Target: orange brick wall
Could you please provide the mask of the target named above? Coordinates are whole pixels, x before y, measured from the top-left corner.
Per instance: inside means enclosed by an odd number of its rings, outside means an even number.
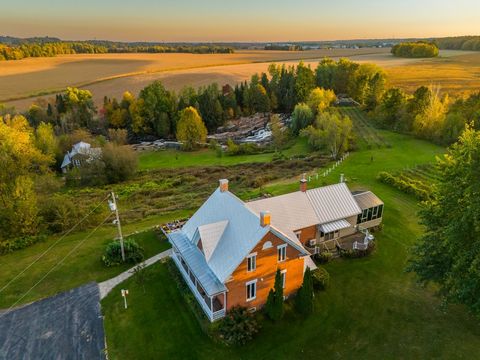
[[[301,232],[299,241],[300,240],[304,245],[308,245],[308,241],[316,238],[317,230],[317,226],[315,225],[302,229],[297,230]]]
[[[232,280],[225,284],[228,289],[227,296],[227,310],[236,305],[244,306],[248,308],[263,306],[267,299],[270,289],[274,287],[275,275],[278,267],[281,270],[287,269],[286,278],[286,286],[284,290],[284,295],[288,295],[296,292],[303,282],[304,258],[299,258],[300,252],[291,246],[287,245],[287,257],[286,261],[278,263],[277,258],[277,246],[286,243],[269,232],[257,245],[250,253],[257,253],[256,266],[256,270],[251,272],[247,272],[247,259],[244,260],[232,274]],[[257,288],[256,299],[246,302],[246,283],[257,278]],[[272,247],[268,249],[262,250],[263,244],[268,241],[272,242]]]

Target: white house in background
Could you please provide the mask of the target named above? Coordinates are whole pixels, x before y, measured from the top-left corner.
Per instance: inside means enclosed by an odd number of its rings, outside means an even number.
[[[80,168],[84,164],[100,158],[101,154],[101,148],[92,148],[90,144],[82,141],[73,145],[72,150],[65,155],[61,167],[63,173],[65,173],[70,169],[74,167]]]

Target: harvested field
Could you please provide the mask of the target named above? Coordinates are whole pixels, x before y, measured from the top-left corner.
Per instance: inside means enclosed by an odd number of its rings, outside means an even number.
[[[101,104],[105,95],[119,98],[125,90],[136,94],[147,85],[156,80],[161,80],[167,88],[177,91],[187,85],[195,87],[207,85],[214,82],[234,85],[249,78],[256,72],[266,71],[271,62],[295,64],[302,59],[313,67],[325,56],[334,58],[347,57],[360,63],[371,62],[385,68],[392,86],[399,86],[409,91],[421,85],[440,84],[445,91],[458,92],[473,90],[480,86],[480,53],[457,51],[441,51],[441,57],[433,60],[396,58],[389,54],[389,49],[328,49],[298,52],[264,51],[260,50],[242,51],[232,54],[111,54],[89,55],[67,55],[54,58],[31,58],[18,61],[0,63],[0,102],[6,102],[20,110],[26,110],[35,100],[51,98],[56,91],[60,91],[67,86],[75,86],[87,89],[93,93],[95,102]]]

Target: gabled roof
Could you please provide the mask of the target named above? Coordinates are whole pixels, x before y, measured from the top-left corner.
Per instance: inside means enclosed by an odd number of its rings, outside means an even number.
[[[317,188],[306,191],[306,194],[318,218],[320,224],[330,222],[335,220],[344,219],[361,213],[361,210],[350,191],[345,183],[339,183],[331,185]]]
[[[223,192],[218,188],[185,224],[181,231],[192,244],[196,243],[198,235],[201,239],[203,248],[205,252],[205,259],[208,266],[216,276],[220,282],[224,283],[238,266],[265,235],[271,231],[305,255],[309,254],[301,245],[298,240],[284,233],[273,225],[264,227],[260,226],[260,219],[258,215],[247,207],[244,202],[228,191]],[[206,236],[207,242],[202,236],[202,232]]]

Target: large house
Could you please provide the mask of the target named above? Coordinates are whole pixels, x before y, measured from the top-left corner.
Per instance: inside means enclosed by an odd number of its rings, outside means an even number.
[[[334,185],[308,190],[306,180],[302,178],[299,191],[284,195],[245,203],[228,190],[228,180],[222,179],[217,189],[180,230],[167,234],[173,248],[172,258],[209,319],[213,321],[224,316],[229,309],[238,305],[254,310],[264,306],[270,290],[273,286],[277,269],[281,271],[285,297],[295,293],[301,285],[306,267],[317,268],[310,256],[322,249],[328,250],[348,244],[359,249],[365,248],[371,238],[367,229],[381,224],[383,204],[372,192],[351,193],[346,184],[342,182]]]
[[[74,167],[80,168],[84,164],[92,161],[99,158],[101,155],[101,148],[92,148],[90,144],[82,141],[73,145],[71,151],[66,153],[66,154],[61,165],[62,172],[65,173],[70,169]]]

